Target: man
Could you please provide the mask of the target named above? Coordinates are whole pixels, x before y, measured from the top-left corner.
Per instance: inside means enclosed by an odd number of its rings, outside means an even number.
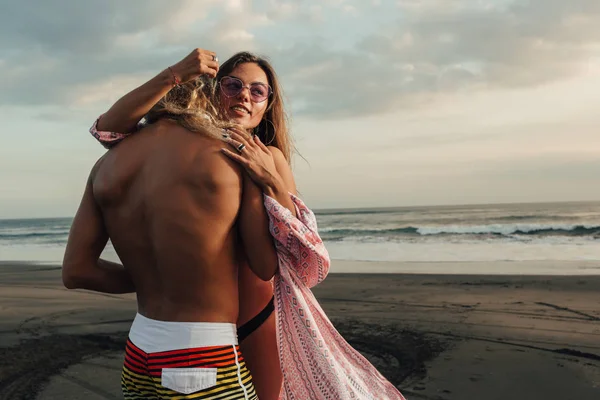
[[[130,331],[121,383],[126,398],[180,398],[193,393],[193,398],[210,398],[224,396],[229,399],[255,399],[256,395],[250,376],[237,345],[236,322],[238,315],[237,267],[240,263],[238,235],[252,230],[237,228],[238,214],[243,214],[242,173],[236,164],[221,153],[224,143],[201,132],[190,132],[173,121],[162,120],[146,127],[111,150],[98,161],[91,172],[82,201],[73,223],[63,265],[63,283],[70,289],[80,288],[112,293],[137,292],[138,311]],[[264,279],[270,279],[276,270],[274,252],[262,260],[248,260],[253,271]],[[99,259],[109,237],[124,266]]]

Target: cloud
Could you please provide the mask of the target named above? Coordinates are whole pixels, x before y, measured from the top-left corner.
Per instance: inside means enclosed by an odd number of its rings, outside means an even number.
[[[400,108],[421,106],[441,94],[502,88],[535,86],[571,77],[598,63],[600,44],[600,2],[593,0],[504,0],[493,3],[476,0],[405,0],[369,2],[330,0],[323,3],[267,0],[251,2],[206,0],[148,1],[88,1],[60,0],[53,2],[8,2],[0,18],[0,73],[4,78],[0,84],[0,105],[76,105],[81,102],[102,104],[132,88],[136,77],[148,76],[179,60],[195,47],[209,48],[225,56],[241,50],[249,50],[270,56],[281,78],[295,114],[323,118],[335,118],[392,112]],[[83,93],[89,88],[103,88],[100,94]],[[336,29],[344,31],[344,35],[334,34]]]
[[[54,54],[59,53],[100,54],[110,49],[114,39],[120,35],[153,30],[157,28],[165,28],[174,22],[181,22],[181,10],[188,2],[180,0],[174,2],[168,7],[159,0],[121,2],[116,0],[108,1],[94,0],[83,3],[70,0],[60,0],[51,2],[40,1],[23,3],[15,2],[5,2],[0,27],[0,41],[3,50],[23,49],[27,51],[35,49]]]
[[[285,59],[284,72],[296,65],[295,72],[317,68],[326,60],[335,65],[304,77],[290,72],[288,85],[294,87],[293,100],[302,105],[301,112],[326,117],[336,117],[392,111],[397,107],[419,104],[437,94],[465,90],[534,86],[569,78],[597,63],[600,50],[600,2],[592,0],[540,0],[505,2],[492,7],[481,1],[398,1],[401,17],[387,26],[381,26],[377,32],[361,36],[352,50],[336,51],[327,47],[327,38],[316,38],[312,44],[299,42],[277,56],[278,61]]]
[[[217,0],[180,0],[171,2],[168,6],[162,1],[90,1],[85,4],[71,0],[62,0],[57,2],[36,2],[35,8],[29,3],[10,2],[0,17],[0,72],[4,78],[0,83],[0,105],[44,106],[48,105],[77,106],[83,97],[88,104],[91,99],[104,100],[124,93],[142,82],[133,80],[139,76],[149,77],[182,58],[196,47],[232,51],[241,44],[246,48],[252,48],[253,34],[247,30],[239,4],[233,1],[223,8]],[[247,26],[252,27],[267,20],[264,16],[249,13]],[[102,94],[83,93],[84,89],[102,88]]]

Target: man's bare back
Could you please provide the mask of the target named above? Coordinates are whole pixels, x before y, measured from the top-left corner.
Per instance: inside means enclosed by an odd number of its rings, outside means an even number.
[[[200,133],[190,132],[173,122],[162,121],[145,128],[110,151],[99,161],[92,174],[93,195],[102,213],[107,233],[125,268],[131,276],[137,293],[139,312],[149,318],[166,321],[236,322],[238,310],[237,268],[238,264],[236,218],[240,209],[242,180],[241,172],[237,166],[220,153],[223,143]]]

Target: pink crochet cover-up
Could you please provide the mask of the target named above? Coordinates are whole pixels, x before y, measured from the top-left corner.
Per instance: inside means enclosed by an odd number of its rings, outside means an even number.
[[[324,280],[329,271],[330,261],[328,253],[318,233],[316,219],[312,211],[297,197],[290,194],[296,209],[297,217],[271,197],[264,195],[264,204],[270,220],[270,231],[275,241],[279,262],[279,269],[273,280],[279,356],[284,379],[280,400],[319,400],[323,399],[342,400],[350,399],[365,400],[405,400],[401,393],[377,371],[375,367],[343,339],[323,311],[310,289]],[[89,130],[107,149],[125,138],[125,134],[96,130],[97,121]]]

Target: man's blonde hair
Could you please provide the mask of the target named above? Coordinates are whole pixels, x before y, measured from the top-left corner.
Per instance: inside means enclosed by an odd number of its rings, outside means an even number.
[[[165,95],[148,113],[145,118],[147,123],[151,124],[159,120],[166,119],[174,121],[190,131],[204,133],[221,140],[223,139],[223,129],[229,128],[235,126],[224,117],[218,107],[214,104],[215,94],[215,85],[212,79],[201,76],[192,81],[176,86]]]

